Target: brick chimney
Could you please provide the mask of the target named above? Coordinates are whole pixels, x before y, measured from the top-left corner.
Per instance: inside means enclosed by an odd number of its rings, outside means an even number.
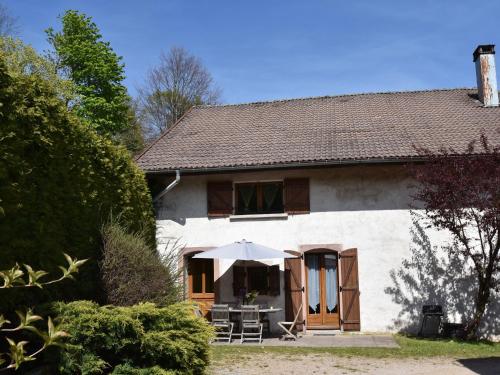
[[[473,61],[475,62],[478,93],[479,98],[485,107],[494,107],[499,106],[499,101],[497,83],[495,61],[495,45],[479,45],[473,53]]]

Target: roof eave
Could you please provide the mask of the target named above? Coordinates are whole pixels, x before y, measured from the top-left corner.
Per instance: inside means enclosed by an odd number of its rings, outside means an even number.
[[[349,159],[333,160],[302,162],[298,162],[269,164],[234,166],[211,167],[195,168],[170,168],[150,170],[145,170],[146,175],[151,175],[175,173],[176,170],[180,170],[181,174],[201,174],[208,173],[231,172],[257,170],[290,169],[294,169],[318,167],[358,165],[365,164],[369,165],[376,164],[399,164],[411,162],[420,162],[425,161],[425,158],[420,156],[416,156],[414,157],[375,158],[361,159]]]

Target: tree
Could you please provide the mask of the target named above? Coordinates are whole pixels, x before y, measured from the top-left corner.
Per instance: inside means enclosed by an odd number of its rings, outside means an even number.
[[[472,266],[477,279],[477,294],[475,300],[475,311],[466,324],[465,330],[468,339],[477,338],[481,321],[493,293],[500,285],[500,244],[499,240],[500,224],[500,147],[490,145],[486,137],[481,134],[480,141],[481,150],[477,151],[475,142],[471,143],[465,153],[458,153],[451,149],[434,153],[425,149],[418,149],[419,153],[427,159],[425,163],[412,167],[412,174],[418,184],[414,198],[423,203],[426,216],[436,228],[450,231],[455,242],[450,249],[464,259],[464,267]]]
[[[4,5],[0,4],[0,37],[11,36],[17,34],[18,28],[17,23],[17,19],[12,16],[9,11]]]
[[[148,138],[153,138],[176,122],[188,109],[194,105],[218,103],[220,96],[220,90],[214,87],[212,76],[203,65],[199,58],[189,54],[184,48],[172,47],[167,55],[161,54],[159,65],[149,71],[144,86],[138,89],[139,96],[138,100],[140,111],[145,127],[145,133]]]
[[[60,262],[59,254],[69,248],[77,258],[90,258],[88,266],[82,272],[79,283],[70,286],[63,282],[49,290],[29,291],[37,295],[30,297],[30,301],[76,298],[98,299],[102,296],[98,278],[98,263],[101,253],[100,227],[111,212],[119,214],[129,228],[134,231],[145,230],[150,244],[154,247],[155,227],[151,199],[144,175],[134,163],[128,152],[105,137],[98,135],[91,126],[80,121],[61,99],[52,82],[48,82],[42,72],[11,70],[2,50],[0,49],[0,220],[0,269],[11,268],[15,262],[26,263],[53,273]],[[1,300],[0,311],[10,308],[20,296],[13,295]]]
[[[75,83],[80,99],[80,103],[76,110],[79,116],[93,126],[99,133],[113,136],[126,130],[130,126],[129,121],[128,105],[129,99],[126,88],[123,84],[124,76],[124,65],[121,58],[113,51],[109,43],[102,40],[102,36],[97,26],[92,19],[84,14],[74,10],[69,10],[60,18],[62,23],[62,31],[55,32],[53,28],[47,29],[48,40],[54,49],[52,56],[61,74],[65,74]]]
[[[0,50],[5,63],[11,75],[18,77],[29,75],[36,75],[40,77],[56,92],[58,97],[62,99],[70,107],[77,105],[78,99],[75,86],[72,81],[57,74],[57,68],[53,61],[45,57],[40,55],[30,46],[26,45],[19,40],[9,37],[0,37]]]

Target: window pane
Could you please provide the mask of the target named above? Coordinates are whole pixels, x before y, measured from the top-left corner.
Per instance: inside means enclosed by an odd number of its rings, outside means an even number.
[[[214,269],[213,260],[211,259],[206,259],[205,262],[205,293],[214,293]]]
[[[248,281],[248,291],[253,291],[253,290],[257,291],[261,294],[267,293],[268,289],[268,273],[267,267],[247,267]]]
[[[326,284],[326,297],[327,313],[338,313],[337,282],[337,256],[334,254],[325,254],[325,262]]]
[[[307,284],[308,306],[309,314],[319,314],[321,310],[320,299],[320,255],[316,254],[306,254],[307,276]]]
[[[237,196],[237,214],[250,214],[257,213],[257,201],[256,184],[236,184]]]
[[[190,259],[190,272],[192,280],[192,293],[201,293],[203,292],[202,287],[202,274],[203,266],[202,262],[199,261],[201,260]]]
[[[284,212],[283,201],[283,187],[282,183],[263,183],[262,186],[262,193],[263,211],[266,213],[275,213]]]

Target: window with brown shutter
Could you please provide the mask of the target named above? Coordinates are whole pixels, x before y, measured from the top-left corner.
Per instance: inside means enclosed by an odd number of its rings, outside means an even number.
[[[208,182],[207,187],[207,201],[208,217],[222,217],[231,215],[233,212],[233,186],[231,181],[224,181],[222,182]]]
[[[309,179],[305,178],[296,178],[292,179],[285,179],[284,183],[285,203],[285,212],[292,214],[304,214],[310,212],[310,204],[309,183]]]
[[[233,266],[233,295],[242,298],[247,292],[256,291],[261,295],[267,295],[276,296],[280,294],[280,274],[279,265],[275,265],[273,266],[251,266],[247,267],[237,266]]]

